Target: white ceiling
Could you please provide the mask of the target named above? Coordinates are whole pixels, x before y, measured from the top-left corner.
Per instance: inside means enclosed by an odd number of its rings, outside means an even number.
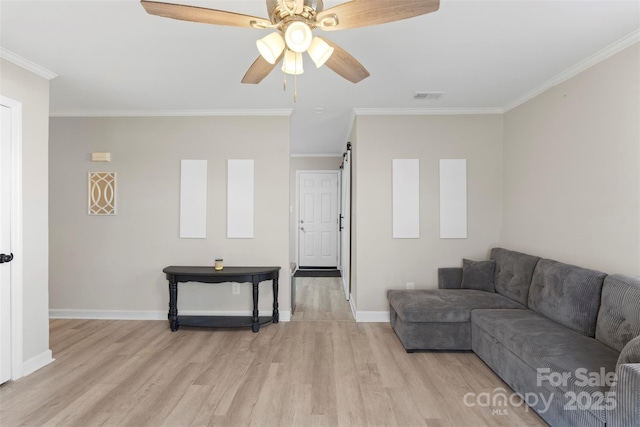
[[[254,42],[267,33],[263,30],[216,26],[174,20],[148,15],[137,0],[14,1],[0,0],[0,46],[59,75],[51,83],[51,115],[130,114],[166,113],[183,114],[196,111],[209,114],[239,110],[291,110],[291,153],[296,154],[333,154],[343,152],[356,108],[389,109],[423,109],[489,112],[503,111],[560,74],[634,32],[636,36],[640,27],[640,2],[636,0],[616,1],[524,1],[516,0],[472,1],[442,0],[439,12],[378,26],[327,33],[323,35],[347,50],[369,70],[372,76],[354,85],[325,68],[317,69],[305,55],[305,73],[297,78],[298,102],[293,101],[294,78],[287,77],[287,92],[283,92],[283,75],[277,68],[259,85],[243,85],[239,81],[258,54]],[[264,0],[171,1],[267,17]],[[445,92],[440,100],[413,100],[413,95],[418,91]],[[324,107],[325,114],[315,114],[315,107]],[[325,9],[342,1],[326,1]]]

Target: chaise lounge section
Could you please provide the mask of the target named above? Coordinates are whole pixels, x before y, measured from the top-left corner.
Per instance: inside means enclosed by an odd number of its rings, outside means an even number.
[[[387,295],[390,306],[390,318],[392,326],[407,351],[422,350],[471,350],[471,311],[475,309],[526,309],[526,302],[530,281],[539,258],[500,248],[494,248],[491,252],[491,261],[482,265],[475,263],[468,263],[467,276],[463,277],[463,268],[443,268],[438,271],[439,289],[429,290],[388,290]],[[494,283],[496,292],[483,290],[478,281],[489,281],[480,271],[483,267],[492,265],[496,266],[489,269],[493,276],[489,279]],[[462,285],[467,286],[463,293],[459,291]]]
[[[640,281],[621,275],[610,275],[600,272],[495,247],[491,252],[490,261],[479,262],[463,261],[463,268],[439,269],[439,290],[388,290],[392,326],[406,350],[472,350],[540,415],[548,424],[567,426],[640,426]],[[493,266],[493,290],[487,284],[487,277]]]

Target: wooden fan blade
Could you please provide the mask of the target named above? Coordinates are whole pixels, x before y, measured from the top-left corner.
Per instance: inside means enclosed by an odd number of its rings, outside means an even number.
[[[230,12],[184,5],[141,0],[141,4],[149,14],[181,20],[219,25],[253,28],[252,22],[261,25],[271,25],[270,21],[262,18]]]
[[[334,48],[334,52],[325,64],[326,66],[339,75],[353,83],[357,83],[362,80],[370,76],[370,74],[356,59],[343,49],[334,43],[326,39],[322,38],[321,39]]]
[[[275,62],[274,64],[271,64],[267,61],[260,55],[249,68],[243,78],[241,82],[244,84],[257,84],[261,82],[276,66],[280,61],[282,54]]]
[[[316,21],[319,27],[328,31],[362,27],[376,25],[405,19],[433,12],[439,10],[439,0],[354,0],[341,4],[318,13],[316,17]],[[323,26],[322,23],[325,18],[330,18],[335,15],[338,20],[337,25],[333,25]]]

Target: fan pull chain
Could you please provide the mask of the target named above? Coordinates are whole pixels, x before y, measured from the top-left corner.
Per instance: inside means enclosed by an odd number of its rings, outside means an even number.
[[[294,68],[296,72],[296,74],[294,74],[294,92],[293,97],[294,103],[297,103],[297,82],[298,62],[298,58],[296,55],[295,59],[295,63]]]
[[[286,73],[283,72],[283,91],[286,91],[287,84],[286,83]]]
[[[298,102],[297,101],[297,75],[294,75],[294,95],[293,100],[294,98],[294,103]]]

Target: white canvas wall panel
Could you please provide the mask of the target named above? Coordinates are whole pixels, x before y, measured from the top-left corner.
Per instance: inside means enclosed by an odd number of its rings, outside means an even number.
[[[180,238],[206,238],[207,193],[207,160],[181,160],[180,215]]]
[[[227,238],[254,238],[254,160],[244,160],[228,160],[228,179],[227,183],[228,187],[227,192],[228,201],[227,206],[228,210],[227,215]]]
[[[420,238],[420,232],[419,191],[419,159],[393,159],[392,168],[392,196],[393,200],[392,204],[393,238]]]
[[[467,238],[467,182],[466,159],[440,159],[440,238]]]

